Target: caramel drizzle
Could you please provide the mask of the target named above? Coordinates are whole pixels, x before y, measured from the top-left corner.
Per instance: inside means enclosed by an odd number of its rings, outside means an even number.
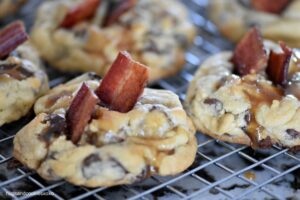
[[[66,97],[71,97],[72,95],[72,93],[73,92],[64,90],[59,93],[51,96],[47,99],[47,100],[45,104],[46,104],[46,108],[50,108],[51,107],[61,98]]]
[[[8,76],[15,79],[19,80],[23,80],[29,77],[33,76],[34,73],[21,66],[20,64],[3,64],[1,65],[0,66],[0,77],[3,76]]]
[[[250,118],[250,122],[247,127],[246,130],[247,135],[248,135],[251,140],[251,145],[254,149],[259,147],[259,142],[261,139],[261,127],[256,120],[255,115],[256,112],[259,107],[264,104],[268,105],[272,105],[273,100],[281,100],[284,93],[283,90],[282,90],[271,85],[261,83],[259,80],[251,80],[251,77],[247,76],[243,78],[242,77],[243,90],[244,94],[249,98],[251,105],[251,110],[250,110],[252,114]]]

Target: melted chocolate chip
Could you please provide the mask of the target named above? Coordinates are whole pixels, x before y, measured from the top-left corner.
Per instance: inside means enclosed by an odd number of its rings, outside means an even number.
[[[174,36],[175,38],[179,43],[181,47],[186,48],[188,45],[189,44],[186,36],[181,34],[175,34]]]
[[[80,38],[85,38],[85,37],[87,34],[87,30],[82,28],[83,29],[74,30],[74,33],[75,37]]]
[[[8,75],[8,76],[18,80],[23,80],[29,77],[33,76],[34,73],[23,67],[19,64],[1,64],[0,67],[0,76],[3,75]]]
[[[289,136],[291,136],[292,139],[295,139],[300,137],[300,132],[299,132],[294,129],[287,129],[286,131]]]
[[[52,151],[48,153],[47,158],[47,159],[56,160],[56,157],[54,156],[56,156],[58,152],[56,151]]]
[[[244,119],[247,125],[248,124],[251,122],[251,114],[249,110],[247,110],[245,114]]]
[[[144,48],[143,51],[149,52],[153,52],[157,54],[165,54],[169,52],[169,48],[165,47],[164,49],[160,49],[157,44],[156,44],[154,40],[150,39],[149,39],[147,43],[146,43]]]
[[[124,178],[125,175],[129,173],[125,167],[116,159],[112,157],[106,160],[102,160],[99,156],[98,154],[91,154],[83,160],[82,165],[82,172],[83,176],[87,179],[90,179],[96,176],[103,176],[106,171],[108,170],[112,170],[117,174],[113,174],[120,179]]]
[[[258,142],[258,146],[261,148],[270,148],[272,145],[272,141],[270,137],[268,135],[266,138],[259,141]]]
[[[204,100],[204,104],[206,104],[214,107],[214,110],[218,113],[220,113],[223,109],[223,104],[220,100],[213,98],[207,98]]]
[[[83,160],[83,166],[86,167],[90,167],[93,163],[100,162],[101,162],[101,159],[98,154],[92,154],[90,155]]]
[[[93,72],[88,72],[87,74],[90,79],[93,80],[99,80],[102,78],[100,76]]]
[[[241,5],[246,8],[248,9],[252,7],[251,6],[250,0],[239,0],[240,5]]]
[[[42,123],[49,123],[49,125],[46,130],[44,130],[42,134],[39,137],[39,139],[43,141],[48,145],[50,144],[53,139],[58,137],[65,133],[66,133],[67,127],[67,125],[64,117],[61,116],[56,114],[52,114],[48,116],[47,117]]]

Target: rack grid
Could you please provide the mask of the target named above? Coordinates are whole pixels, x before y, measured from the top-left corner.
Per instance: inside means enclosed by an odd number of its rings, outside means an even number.
[[[188,170],[176,176],[163,177],[153,176],[140,183],[129,185],[107,188],[103,187],[92,189],[74,186],[64,181],[54,182],[46,182],[34,172],[29,170],[12,158],[12,142],[16,132],[33,118],[33,114],[31,113],[17,122],[0,127],[0,199],[30,199],[40,197],[48,199],[123,199],[133,200],[138,199],[148,200],[163,199],[275,199],[300,199],[300,153],[294,153],[275,145],[269,149],[255,151],[248,147],[231,144],[212,139],[197,132],[198,148],[195,162]],[[191,49],[186,54],[186,65],[184,70],[175,77],[159,81],[152,87],[168,89],[178,94],[181,100],[184,100],[187,87],[200,63],[208,56],[225,49],[231,49],[232,45],[221,37],[214,26],[206,17],[206,8],[209,0],[185,0],[184,2],[190,10],[192,20],[198,28],[198,34]],[[69,76],[51,71],[51,87],[70,79]],[[39,2],[34,0],[34,7]],[[32,7],[26,8],[32,10]]]

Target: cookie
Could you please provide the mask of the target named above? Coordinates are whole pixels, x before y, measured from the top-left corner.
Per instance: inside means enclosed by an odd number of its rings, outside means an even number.
[[[89,187],[110,186],[135,183],[153,174],[164,175],[174,175],[181,172],[191,165],[195,157],[197,147],[193,124],[187,116],[178,98],[174,93],[165,90],[145,89],[142,95],[132,110],[126,113],[114,111],[100,105],[94,107],[92,118],[84,128],[84,132],[77,144],[72,143],[67,134],[66,112],[81,86],[84,82],[90,89],[95,90],[99,85],[99,80],[95,74],[87,73],[67,83],[54,88],[35,103],[36,118],[18,132],[14,140],[14,155],[17,159],[30,168],[36,170],[38,174],[47,180],[65,180],[76,185],[81,185]]]
[[[28,40],[28,35],[26,34],[24,24],[20,21],[15,21],[0,30],[0,126],[7,123],[17,120],[28,113],[28,112],[33,105],[36,99],[48,90],[48,81],[47,76],[41,68],[42,68],[41,62],[37,53],[33,47],[28,43],[24,43]]]
[[[150,81],[156,80],[176,74],[184,66],[184,57],[186,48],[192,41],[195,35],[195,29],[189,20],[187,11],[183,5],[177,0],[141,0],[137,1],[129,0],[116,2],[110,1],[102,1],[97,3],[98,0],[90,0],[86,1],[78,0],[68,0],[60,1],[57,0],[53,1],[45,1],[38,10],[36,20],[31,34],[33,41],[43,57],[53,66],[63,71],[78,71],[83,72],[92,71],[102,76],[104,75],[117,54],[121,50],[128,50],[134,58],[150,67]]]
[[[48,90],[48,81],[47,76],[43,70],[42,70],[40,61],[37,53],[30,44],[25,44],[20,46],[5,59],[0,61],[0,126],[7,123],[17,120],[28,113],[37,98],[43,94]]]
[[[299,59],[295,50],[290,60],[286,60],[285,66],[289,68],[287,76],[287,81],[276,82],[274,78],[274,69],[270,69],[274,54],[282,56],[285,54],[276,52],[286,51],[285,47],[281,44],[280,46],[270,41],[264,41],[263,46],[262,56],[258,56],[258,51],[253,51],[252,46],[242,39],[234,53],[229,51],[219,53],[210,57],[201,64],[189,86],[185,103],[186,108],[196,127],[201,132],[217,139],[233,143],[249,145],[255,148],[269,147],[273,144],[276,144],[293,149],[299,147],[300,143],[300,96],[299,71]],[[256,66],[254,60],[259,60],[259,63],[263,63],[261,68],[253,68],[246,73],[244,66],[248,67],[246,62],[237,69],[236,62],[232,62],[238,57],[237,53],[243,47],[253,65]],[[241,60],[246,60],[247,56],[242,56]],[[280,63],[280,59],[276,59],[276,64]],[[281,70],[280,66],[276,66],[276,69]],[[244,75],[241,75],[242,69],[244,69]],[[252,37],[252,43],[255,43]],[[265,55],[268,61],[264,59]],[[258,44],[255,48],[259,48]]]
[[[276,4],[269,0],[234,0],[230,1],[224,0],[211,0],[209,3],[209,17],[215,24],[220,31],[225,37],[234,42],[238,42],[241,37],[248,31],[250,27],[257,26],[261,31],[264,37],[264,38],[275,41],[283,41],[292,47],[300,47],[300,31],[299,27],[300,21],[300,17],[299,13],[300,7],[300,1],[298,0],[291,1],[285,0],[276,1]],[[281,6],[282,2],[282,7],[280,10],[272,8],[277,5]]]
[[[0,18],[6,17],[8,15],[14,14],[26,1],[27,0],[4,0],[0,1]]]

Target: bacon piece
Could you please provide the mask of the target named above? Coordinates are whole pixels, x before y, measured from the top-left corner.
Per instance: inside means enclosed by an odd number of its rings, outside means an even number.
[[[96,91],[96,93],[101,101],[103,103],[109,108],[113,110],[125,113],[129,111],[133,108],[137,101],[140,95],[142,94],[149,77],[149,72],[147,67],[133,60],[129,54],[125,51],[121,51],[109,70],[103,79],[99,87]]]
[[[2,59],[6,57],[7,56],[21,44],[25,42],[28,38],[28,36],[25,30],[24,24],[20,21],[16,21],[3,28],[0,32],[0,59]]]
[[[235,49],[232,61],[235,66],[236,71],[242,76],[253,73],[256,73],[262,70],[266,66],[267,62],[267,56],[264,47],[261,35],[257,28],[253,28],[247,32],[237,45]]]
[[[111,9],[107,15],[106,17],[103,25],[106,26],[108,26],[116,22],[120,17],[122,15],[136,5],[137,1],[138,0],[123,0],[118,2],[109,9]]]
[[[268,75],[270,80],[275,84],[284,85],[286,84],[288,80],[288,76],[289,64],[292,54],[292,50],[286,46],[283,42],[280,42],[280,46],[281,46],[283,52],[279,53],[277,53],[271,50],[269,58],[268,65],[266,71]]]
[[[90,119],[95,106],[97,104],[98,100],[97,96],[90,89],[85,83],[83,83],[80,89],[75,97],[72,102],[68,110],[66,115],[66,119],[70,135],[70,139],[75,145],[80,139],[85,127]]]
[[[259,11],[267,12],[277,14],[281,13],[287,6],[291,1],[289,0],[275,0],[277,1],[271,0],[251,0],[251,3],[254,8],[255,9]]]
[[[84,20],[89,19],[94,15],[101,1],[99,0],[83,0],[82,3],[81,3],[74,7],[69,10],[64,19],[60,25],[60,27],[66,28],[70,28],[79,22]]]

